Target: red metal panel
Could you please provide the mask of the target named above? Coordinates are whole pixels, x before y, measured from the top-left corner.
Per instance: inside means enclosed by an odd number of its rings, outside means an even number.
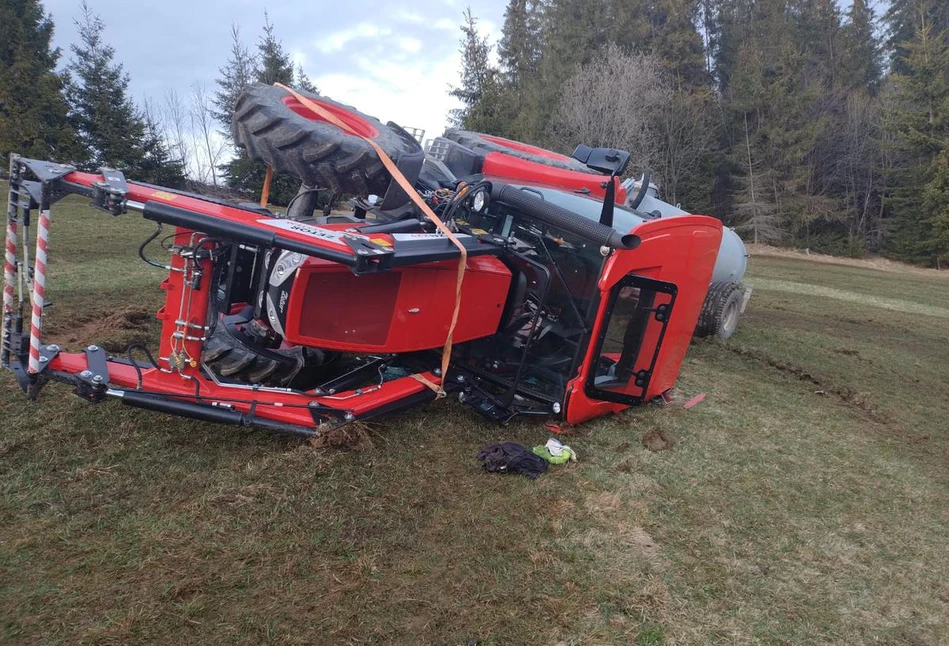
[[[592,195],[604,198],[608,177],[600,175],[562,169],[518,158],[498,152],[485,154],[482,170],[483,174],[517,180],[528,181],[578,191],[588,189]],[[615,178],[615,203],[624,204],[628,195],[626,189],[620,185],[619,180]]]
[[[402,272],[387,272],[357,276],[338,265],[332,265],[329,271],[301,271],[297,277],[305,284],[299,319],[292,308],[289,313],[290,323],[289,328],[298,330],[299,338],[291,338],[291,342],[314,344],[309,341],[317,339],[342,344],[363,344],[382,347],[385,343],[389,333],[393,313],[399,293]]]
[[[439,348],[444,345],[454,306],[457,275],[455,260],[398,268],[386,273],[355,276],[346,268],[336,264],[311,258],[299,269],[287,307],[286,337],[289,342],[341,351],[397,353]],[[508,292],[511,274],[502,262],[491,256],[478,256],[468,260],[454,342],[458,343],[490,335],[496,332]]]
[[[718,220],[703,216],[684,216],[648,221],[632,230],[643,241],[635,250],[615,252],[607,262],[599,284],[602,296],[593,335],[596,339],[604,325],[609,291],[626,275],[633,274],[676,284],[678,293],[646,395],[646,400],[657,396],[674,385],[687,350],[710,282],[721,239],[722,224]],[[597,416],[626,409],[626,405],[592,399],[583,391],[595,359],[595,344],[591,342],[578,376],[568,383],[564,416],[569,423],[579,423]]]

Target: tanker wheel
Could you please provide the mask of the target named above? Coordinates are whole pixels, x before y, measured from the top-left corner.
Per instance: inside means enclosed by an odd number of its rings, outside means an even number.
[[[739,284],[731,282],[712,283],[709,289],[694,333],[695,337],[701,338],[716,336],[723,340],[729,339],[737,329],[741,311],[742,299],[742,292]]]
[[[527,144],[487,134],[457,129],[450,129],[445,132],[444,137],[450,140],[477,151],[488,152],[496,152],[557,168],[591,174],[599,174],[577,160],[565,155]]]
[[[273,166],[275,171],[299,178],[304,186],[326,188],[337,194],[342,193],[364,196],[371,194],[384,195],[391,178],[374,150],[362,137],[348,134],[324,120],[283,89],[263,84],[255,84],[245,89],[238,98],[232,122],[232,130],[235,144],[245,149],[250,157]],[[394,123],[385,124],[350,107],[311,93],[299,92],[347,124],[356,132],[375,141],[394,162],[406,154],[421,154],[420,143]]]

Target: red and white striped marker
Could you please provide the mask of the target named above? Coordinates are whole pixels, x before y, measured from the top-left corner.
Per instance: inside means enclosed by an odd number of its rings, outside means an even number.
[[[40,341],[42,326],[43,309],[45,302],[45,296],[47,253],[50,217],[48,208],[40,213],[35,260],[32,310],[28,372],[34,374],[40,372]]]
[[[16,277],[17,231],[17,222],[8,216],[6,233],[4,273],[3,292],[3,333],[1,338],[6,339],[6,333],[7,315],[13,312],[14,306],[14,288]]]

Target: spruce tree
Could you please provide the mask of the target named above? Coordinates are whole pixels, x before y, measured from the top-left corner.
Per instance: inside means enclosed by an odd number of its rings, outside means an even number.
[[[214,94],[212,101],[215,109],[212,114],[221,126],[221,133],[230,141],[232,136],[231,131],[231,121],[235,108],[238,96],[256,77],[256,61],[241,40],[238,26],[234,23],[231,28],[231,55],[227,62],[219,70],[220,75],[216,80],[217,89]]]
[[[702,38],[697,29],[700,5],[697,0],[655,0],[647,4],[645,15],[648,25],[648,30],[642,41],[632,44],[632,48],[641,51],[652,51],[663,61],[666,67],[678,81],[680,86],[689,89],[704,89],[708,87],[709,77],[707,72],[705,52]]]
[[[944,201],[939,195],[946,189],[944,165],[949,147],[949,41],[946,30],[937,31],[923,13],[913,40],[903,45],[905,73],[894,76],[897,97],[891,120],[894,126],[895,144],[898,159],[893,176],[896,184],[889,200],[895,219],[896,230],[891,245],[897,253],[915,260],[936,263],[946,253],[942,244],[945,220]]]
[[[498,70],[491,65],[490,60],[491,47],[486,37],[482,36],[478,30],[477,21],[468,6],[464,15],[464,23],[461,28],[463,35],[461,42],[462,66],[461,85],[451,89],[450,94],[462,102],[463,107],[452,111],[451,118],[455,125],[474,130],[497,133],[503,125],[498,115],[501,95]]]
[[[791,7],[795,33],[794,37],[799,49],[799,58],[806,85],[829,88],[835,84],[842,62],[843,50],[841,32],[840,13],[834,0],[794,0]]]
[[[893,71],[900,74],[906,74],[909,70],[907,59],[911,53],[906,46],[913,41],[921,22],[929,25],[934,34],[945,40],[949,38],[949,4],[944,0],[891,0],[884,16],[887,27],[887,45],[891,59]]]
[[[175,158],[172,154],[162,132],[161,128],[149,112],[145,110],[143,114],[144,124],[144,132],[142,143],[143,156],[135,170],[136,178],[158,185],[174,188],[181,188],[185,183],[185,160]]]
[[[84,160],[89,167],[111,166],[130,173],[139,169],[144,157],[143,139],[145,134],[145,121],[127,94],[129,79],[122,66],[114,61],[115,50],[102,40],[104,24],[84,1],[81,6],[81,18],[75,22],[79,31],[79,43],[71,45],[72,59],[69,65],[70,79],[68,95],[73,111],[72,116],[80,141],[89,156]]]
[[[498,53],[504,73],[506,83],[514,87],[518,87],[536,75],[541,49],[540,19],[541,5],[537,0],[510,0],[505,12],[505,17],[501,39],[498,46]]]
[[[291,87],[294,83],[294,69],[289,57],[276,35],[274,26],[265,11],[265,24],[258,44],[252,81],[271,85],[278,82]],[[226,176],[227,185],[251,196],[259,195],[264,182],[267,166],[262,162],[250,159],[242,149],[237,149],[234,159],[220,167]],[[234,89],[234,104],[240,91],[246,84],[240,84],[240,76],[237,72],[248,60],[245,50],[239,55],[239,39],[235,32],[231,58],[228,65],[221,69],[222,77],[218,82],[222,97],[229,96],[224,91]],[[271,186],[270,199],[273,204],[286,205],[295,193],[301,182],[288,176],[275,174]],[[231,114],[227,114],[227,124],[229,130]],[[225,71],[232,71],[232,75],[228,76]],[[235,61],[241,61],[241,66],[236,65]],[[218,108],[226,104],[222,101]]]
[[[924,210],[928,217],[927,223],[930,228],[930,234],[927,246],[932,254],[933,262],[938,269],[949,267],[949,139],[944,145],[942,150],[930,165],[931,177],[923,189],[922,204]]]
[[[319,92],[318,88],[311,80],[305,72],[302,66],[298,64],[295,71],[295,81],[294,85],[295,89],[314,94],[318,94]]]
[[[863,89],[875,94],[879,87],[882,74],[882,69],[880,45],[874,31],[875,14],[866,0],[852,0],[851,5],[847,11],[842,30],[843,58],[841,65],[842,83],[846,90]]]
[[[63,79],[55,70],[61,51],[50,46],[54,27],[50,17],[44,12],[42,4],[36,0],[0,0],[0,155],[4,161],[12,151],[31,157],[70,162],[82,156],[77,150],[74,132],[67,118],[67,105],[63,92]]]
[[[270,85],[280,83],[290,86],[294,81],[294,70],[288,54],[284,50],[282,44],[276,37],[274,31],[274,25],[269,21],[269,17],[265,10],[265,23],[262,36],[258,44],[258,48],[256,77],[258,82]]]

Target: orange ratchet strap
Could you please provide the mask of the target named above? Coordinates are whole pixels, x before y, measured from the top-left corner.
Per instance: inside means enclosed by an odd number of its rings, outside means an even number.
[[[394,162],[374,140],[359,134],[333,114],[305,96],[282,84],[276,82],[274,85],[286,91],[307,108],[329,123],[339,128],[348,134],[361,138],[373,148],[392,177],[419,208],[435,225],[437,229],[459,249],[461,254],[458,265],[455,304],[441,360],[441,384],[445,381],[450,360],[453,335],[457,322],[461,301],[461,291],[467,263],[467,250],[425,202]],[[445,396],[445,390],[438,384],[416,373],[413,377],[433,390],[441,397]]]
[[[260,202],[260,206],[263,208],[267,208],[270,193],[274,170],[272,165],[268,165],[266,171],[264,182],[262,188]]]

